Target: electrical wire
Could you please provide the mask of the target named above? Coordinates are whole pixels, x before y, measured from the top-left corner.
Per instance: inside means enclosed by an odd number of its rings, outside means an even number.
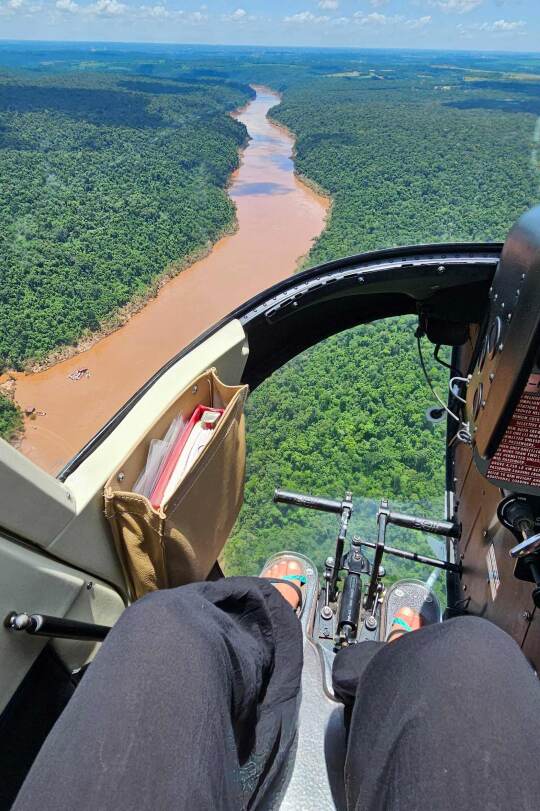
[[[439,352],[441,348],[441,344],[437,344],[435,347],[433,356],[436,361],[442,366],[449,369],[453,373],[455,374],[459,372],[451,363],[448,363],[439,357]]]
[[[461,383],[468,383],[468,379],[461,376],[455,376],[450,379],[449,384],[449,389],[452,395],[459,401],[466,404],[466,400],[462,397],[457,394],[453,387],[454,381],[458,381]]]
[[[434,387],[429,376],[426,368],[422,351],[419,330],[416,334],[419,358],[421,367],[427,383],[433,394],[438,402],[451,417],[459,423],[461,423],[460,418],[449,409],[437,392]]]

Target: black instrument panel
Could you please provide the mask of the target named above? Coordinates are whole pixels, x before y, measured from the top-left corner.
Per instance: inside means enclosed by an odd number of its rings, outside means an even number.
[[[478,340],[467,391],[466,409],[476,462],[481,473],[502,486],[534,493],[540,492],[540,376],[535,365],[540,347],[540,207],[536,207],[522,217],[507,237],[489,295],[489,307],[486,322]]]

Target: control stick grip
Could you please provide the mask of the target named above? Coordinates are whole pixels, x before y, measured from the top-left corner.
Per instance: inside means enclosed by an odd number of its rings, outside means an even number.
[[[341,501],[298,493],[277,488],[274,492],[273,502],[280,503],[338,514],[342,514],[343,505]]]

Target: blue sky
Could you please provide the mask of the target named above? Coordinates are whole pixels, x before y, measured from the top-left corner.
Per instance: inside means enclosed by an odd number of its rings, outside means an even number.
[[[0,39],[97,40],[123,42],[143,41],[150,42],[326,46],[484,49],[512,51],[540,51],[540,0],[271,0],[130,0],[0,0]]]

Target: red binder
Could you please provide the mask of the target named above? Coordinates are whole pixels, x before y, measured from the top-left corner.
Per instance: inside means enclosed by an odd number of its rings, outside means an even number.
[[[159,508],[165,492],[167,485],[194,426],[201,420],[203,413],[209,411],[213,413],[223,414],[224,409],[214,408],[202,405],[198,405],[195,409],[189,421],[176,441],[167,458],[150,498],[151,505],[155,508]]]

